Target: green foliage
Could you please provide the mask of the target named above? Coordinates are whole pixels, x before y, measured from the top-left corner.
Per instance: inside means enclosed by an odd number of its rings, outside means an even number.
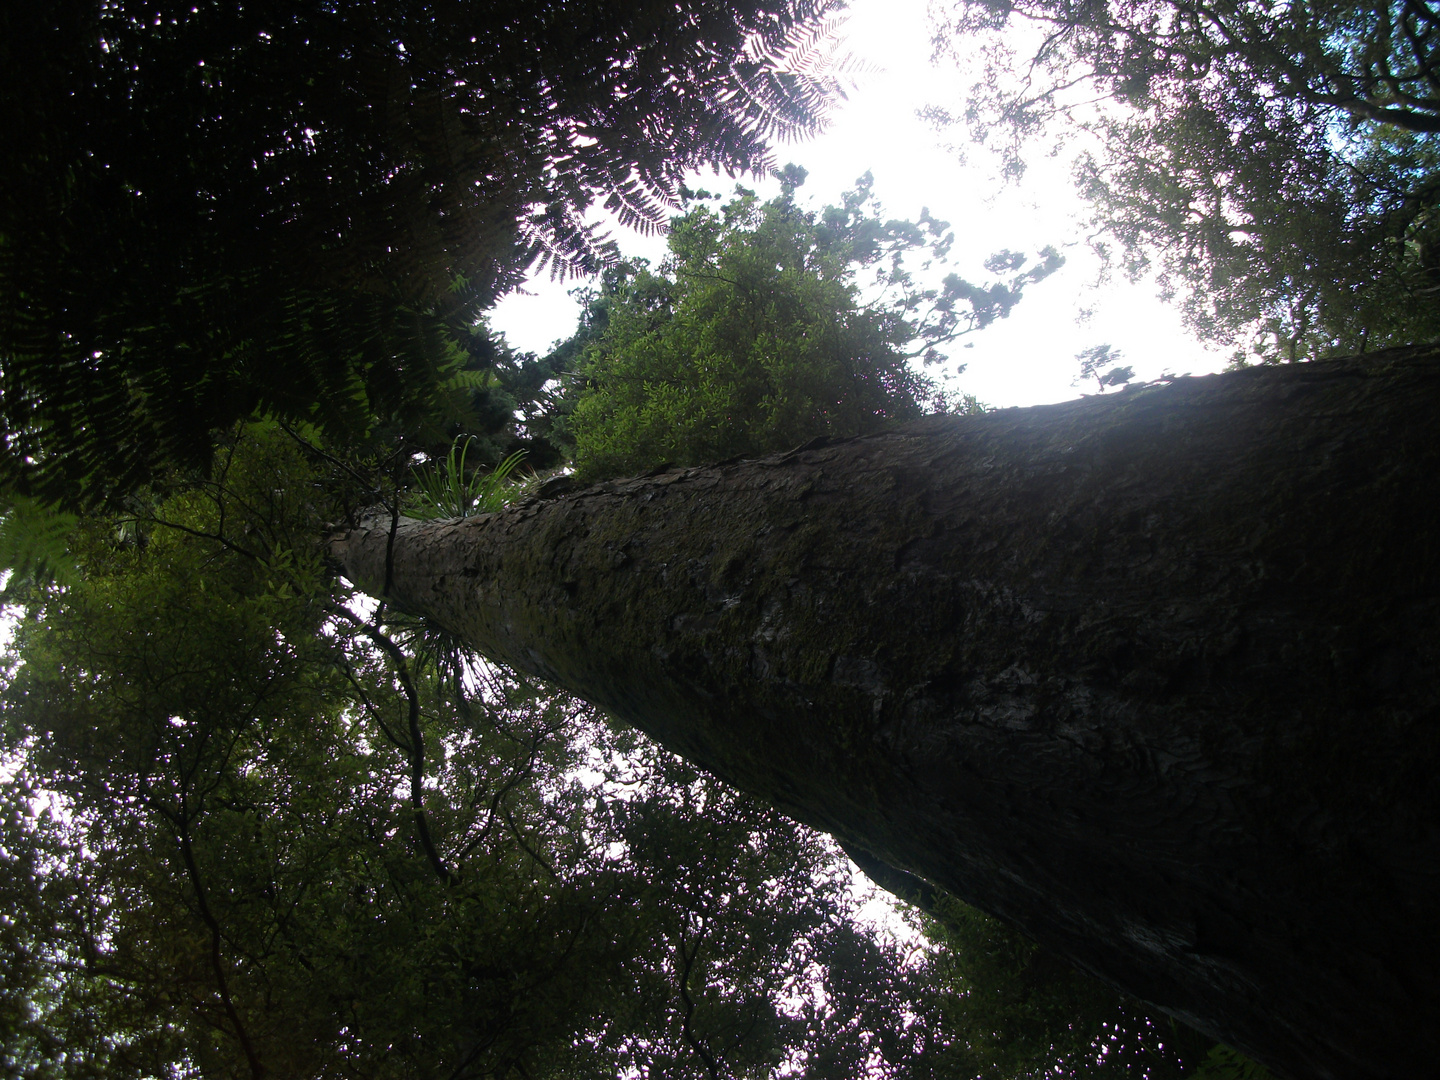
[[[461,518],[495,511],[507,504],[515,486],[509,479],[525,455],[523,450],[513,452],[488,472],[466,471],[466,458],[474,437],[462,436],[454,441],[443,463],[429,462],[412,469],[414,484],[405,507],[406,516],[422,520],[436,518]]]
[[[1142,1004],[1098,982],[999,921],[948,898],[942,902],[943,922],[931,923],[931,932],[943,946],[927,956],[927,976],[939,990],[948,1022],[971,1049],[978,1077],[988,1080],[1052,1077],[1067,1078],[1144,1077],[1153,1080],[1190,1076],[1212,1046],[1211,1040],[1163,1016],[1157,1017]]]
[[[1192,1074],[1195,1080],[1275,1080],[1273,1074],[1261,1065],[1245,1057],[1230,1047],[1220,1045],[1212,1048],[1205,1062],[1197,1072]]]
[[[1048,0],[959,0],[940,35],[970,45],[979,34],[996,41],[964,115],[977,138],[1006,137],[1011,164],[1019,169],[1021,145],[1062,118],[1093,133],[1100,148],[1081,159],[1079,183],[1096,210],[1098,248],[1135,276],[1154,267],[1166,292],[1180,297],[1192,328],[1217,341],[1250,335],[1252,354],[1268,360],[1288,360],[1435,339],[1440,330],[1440,95],[1440,22],[1433,7],[1407,0],[1273,5],[1244,0],[1198,5],[1182,0],[1117,0],[1079,5]],[[997,38],[1028,22],[1041,32],[1043,43],[1028,63]],[[1110,100],[1098,111],[1089,105],[1097,95]],[[958,119],[934,109],[937,121]]]
[[[1123,250],[1122,262],[1133,276],[1155,267],[1163,289],[1180,296],[1187,321],[1205,337],[1224,342],[1248,334],[1250,357],[1283,362],[1425,341],[1440,336],[1440,259],[1440,137],[1365,125],[1352,128],[1310,105],[1303,115],[1276,121],[1268,88],[1252,86],[1226,94],[1227,111],[1218,111],[1209,94],[1194,90],[1177,106],[1151,110],[1142,121],[1106,122],[1107,157],[1083,162],[1081,185]]]
[[[389,612],[358,616],[308,541],[339,508],[315,501],[318,457],[274,424],[252,427],[226,446],[211,483],[156,503],[118,532],[112,519],[83,522],[75,545],[85,574],[68,588],[36,595],[19,627],[0,704],[3,750],[15,766],[1,817],[0,1033],[17,1076],[614,1077],[638,1069],[671,1076],[769,1076],[782,1062],[829,1061],[825,1077],[873,1076],[865,1046],[899,1039],[913,987],[800,1004],[814,979],[861,988],[869,972],[901,969],[899,954],[854,928],[835,854],[814,835],[636,738],[612,733],[577,703],[475,663],[435,662],[434,635]],[[890,1075],[923,1075],[900,1050]]]
[[[494,333],[483,319],[469,332],[467,350],[471,356],[465,370],[466,377],[482,376],[468,393],[464,415],[450,430],[476,437],[474,449],[484,461],[499,461],[517,451],[524,451],[526,466],[538,470],[551,470],[564,460],[566,450],[561,440],[555,437],[553,415],[557,381],[557,358],[513,350],[501,335]]]
[[[109,1024],[104,998],[107,987],[101,980],[73,980],[68,973],[80,955],[74,929],[84,923],[88,898],[76,886],[83,856],[68,843],[67,830],[48,798],[8,761],[0,783],[0,942],[0,1072],[17,1080],[72,1080],[107,1077],[115,1033]]]
[[[1117,364],[1122,355],[1120,351],[1107,344],[1102,344],[1082,351],[1075,356],[1080,365],[1080,371],[1077,381],[1087,381],[1092,378],[1096,380],[1098,390],[1103,393],[1107,386],[1122,386],[1134,378],[1134,369],[1130,366]]]
[[[866,176],[840,205],[806,211],[793,198],[804,171],[789,167],[781,197],[764,203],[744,189],[718,211],[702,204],[672,222],[669,255],[657,272],[636,264],[606,275],[600,292],[590,297],[578,336],[561,349],[583,380],[567,423],[582,478],[617,475],[669,463],[684,465],[789,448],[817,437],[843,437],[875,430],[889,421],[916,417],[935,405],[935,386],[911,367],[912,358],[939,363],[941,346],[1008,314],[1027,286],[1054,271],[1063,260],[1049,249],[1028,269],[1024,256],[1004,251],[987,264],[993,273],[1008,272],[1011,279],[981,288],[951,273],[937,289],[919,286],[904,260],[918,254],[926,268],[946,255],[955,237],[946,224],[923,213],[918,223],[881,219]],[[865,287],[883,298],[865,302]]]
[[[0,603],[28,588],[53,583],[64,585],[72,583],[78,575],[78,570],[67,544],[79,521],[75,515],[25,496],[13,495],[0,501],[0,572],[8,571],[9,575],[0,594]]]
[[[814,71],[832,0],[693,0],[674,6],[627,3],[381,4],[60,0],[38,5],[6,5],[0,17],[0,156],[7,164],[0,205],[0,484],[58,505],[109,503],[171,467],[204,469],[217,433],[256,413],[314,425],[336,443],[360,436],[379,420],[413,425],[443,407],[479,314],[532,268],[595,270],[609,255],[583,216],[597,198],[634,226],[656,228],[687,170],[707,164],[735,171],[770,167],[766,141],[815,130],[834,84]]]

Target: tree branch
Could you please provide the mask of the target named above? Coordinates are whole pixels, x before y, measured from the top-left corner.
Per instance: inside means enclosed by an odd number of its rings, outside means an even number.
[[[409,773],[411,809],[418,839],[433,870],[447,885],[458,884],[459,878],[446,865],[433,840],[424,806],[423,785],[425,757],[419,693],[411,676],[408,663],[402,650],[380,627],[378,622],[366,623],[350,612],[336,605],[330,605],[330,610],[364,632],[388,657],[407,703],[407,714],[409,733]],[[382,729],[399,746],[399,742],[382,725]]]
[[[696,940],[693,951],[687,950],[683,922],[679,935],[679,953],[681,960],[681,969],[679,973],[679,986],[684,1009],[682,1021],[682,1038],[703,1063],[711,1080],[721,1080],[716,1060],[707,1047],[697,1038],[692,1029],[692,1018],[697,1006],[689,991],[689,981],[703,941],[703,921],[700,937]]]
[[[196,896],[198,913],[210,933],[209,959],[226,1015],[230,1020],[249,1066],[253,1080],[261,1080],[267,1073],[258,1057],[230,993],[221,951],[222,937],[221,928],[210,907],[194,855],[189,832],[189,815],[183,809],[176,817],[182,858]]]

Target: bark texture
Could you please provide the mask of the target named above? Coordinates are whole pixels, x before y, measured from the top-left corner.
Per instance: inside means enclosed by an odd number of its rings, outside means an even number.
[[[465,521],[361,527],[331,541],[351,580],[443,625],[492,657],[557,683],[640,727],[677,752],[841,839],[1009,921],[1090,971],[1294,1077],[1334,1080],[1431,1076],[1440,1071],[1440,448],[1440,351],[1426,350],[1197,378],[1054,406],[922,421],[879,435],[809,447],[773,457],[610,482]]]

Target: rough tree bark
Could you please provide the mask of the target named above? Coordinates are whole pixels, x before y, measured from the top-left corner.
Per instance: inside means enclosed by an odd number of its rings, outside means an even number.
[[[602,484],[465,521],[365,525],[331,541],[350,578],[459,634],[483,653],[560,685],[640,727],[677,752],[818,827],[1011,922],[1088,970],[1294,1077],[1341,1080],[1430,1076],[1440,1064],[1440,455],[1440,351],[1428,350],[1190,379],[1054,406],[921,421],[890,432],[747,461]]]

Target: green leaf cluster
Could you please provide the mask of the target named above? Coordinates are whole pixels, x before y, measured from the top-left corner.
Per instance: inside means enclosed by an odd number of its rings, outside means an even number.
[[[1064,261],[1051,249],[1029,268],[1025,256],[1005,251],[986,264],[992,272],[1011,272],[1011,280],[980,287],[951,274],[936,288],[920,284],[905,259],[916,256],[924,269],[945,258],[955,238],[947,223],[923,214],[918,222],[884,219],[872,195],[868,173],[840,204],[817,211],[802,208],[793,195],[805,173],[791,165],[783,174],[783,195],[763,203],[745,188],[718,210],[702,203],[672,222],[668,256],[656,271],[635,263],[607,274],[598,293],[590,295],[580,333],[560,351],[574,364],[573,410],[566,421],[580,478],[621,475],[668,463],[684,465],[783,450],[818,437],[856,436],[946,405],[934,382],[912,366],[916,358],[932,365],[945,359],[940,347],[1009,313],[1027,285],[1044,278]]]
[[[497,511],[508,502],[515,486],[509,479],[524,457],[524,451],[515,451],[488,472],[466,469],[466,458],[474,437],[463,436],[456,439],[443,462],[434,461],[425,463],[412,469],[414,483],[406,507],[406,516],[422,520],[436,518],[460,518]]]
[[[9,575],[0,594],[0,603],[28,588],[53,582],[69,584],[78,577],[78,568],[68,549],[68,542],[78,523],[77,516],[26,496],[12,494],[8,500],[0,500],[0,571],[8,571]]]

